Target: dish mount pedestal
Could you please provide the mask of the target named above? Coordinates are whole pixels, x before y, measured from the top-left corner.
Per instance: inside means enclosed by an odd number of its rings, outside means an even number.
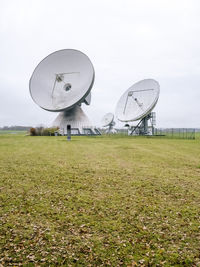
[[[152,112],[150,113],[142,119],[141,119],[137,125],[131,128],[130,135],[154,135],[154,128],[156,123],[155,112]],[[150,122],[150,127],[148,124],[149,120]]]
[[[67,133],[67,125],[70,125],[71,127],[71,131],[72,135],[83,135],[96,134],[95,130],[87,116],[79,105],[75,105],[74,107],[68,110],[60,112],[56,119],[54,120],[53,125],[54,126],[59,127],[59,131],[61,135],[66,135]]]
[[[113,122],[108,125],[108,129],[106,129],[106,133],[108,134],[112,134],[117,132],[116,131],[115,128],[114,130],[115,122]]]

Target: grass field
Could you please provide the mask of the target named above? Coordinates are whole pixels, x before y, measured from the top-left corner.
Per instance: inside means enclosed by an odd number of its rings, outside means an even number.
[[[131,266],[200,266],[200,140],[182,140],[158,138],[106,137],[73,137],[71,142],[66,141],[65,137],[34,137],[19,135],[0,135],[0,265],[49,266]]]

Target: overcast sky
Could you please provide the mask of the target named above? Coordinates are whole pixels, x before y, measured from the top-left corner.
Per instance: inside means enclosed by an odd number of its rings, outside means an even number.
[[[47,112],[36,105],[31,98],[29,92],[29,80],[36,65],[45,57],[56,50],[68,48],[78,49],[88,55],[94,65],[96,77],[92,91],[92,101],[90,106],[81,105],[85,112],[95,125],[99,125],[104,114],[108,112],[115,112],[116,105],[123,92],[140,79],[151,78],[156,79],[160,84],[160,97],[156,107],[157,127],[200,127],[200,0],[194,0],[72,0],[12,0],[1,0],[0,17],[0,126],[9,125],[28,125],[51,124],[58,113]]]

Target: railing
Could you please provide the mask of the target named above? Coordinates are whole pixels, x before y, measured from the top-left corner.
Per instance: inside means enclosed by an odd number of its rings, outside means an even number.
[[[164,136],[169,138],[186,139],[195,139],[195,129],[191,128],[156,128],[154,134],[156,136]]]
[[[151,137],[157,137],[183,139],[195,139],[196,135],[196,129],[192,128],[154,128],[153,135],[152,132],[152,127],[149,127],[149,134],[144,136]],[[121,135],[130,135],[132,131],[127,129],[122,129],[116,129],[116,134]],[[136,136],[134,137],[140,136],[139,133],[140,132],[134,132],[135,134],[130,136]],[[104,129],[100,129],[100,130],[102,134],[106,134],[105,130]],[[199,135],[200,137],[200,132]]]

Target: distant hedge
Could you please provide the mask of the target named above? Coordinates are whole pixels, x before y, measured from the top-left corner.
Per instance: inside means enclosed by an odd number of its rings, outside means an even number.
[[[57,133],[59,129],[58,127],[47,128],[39,127],[33,128],[34,127],[30,128],[30,135],[33,136],[54,136],[56,131]]]

